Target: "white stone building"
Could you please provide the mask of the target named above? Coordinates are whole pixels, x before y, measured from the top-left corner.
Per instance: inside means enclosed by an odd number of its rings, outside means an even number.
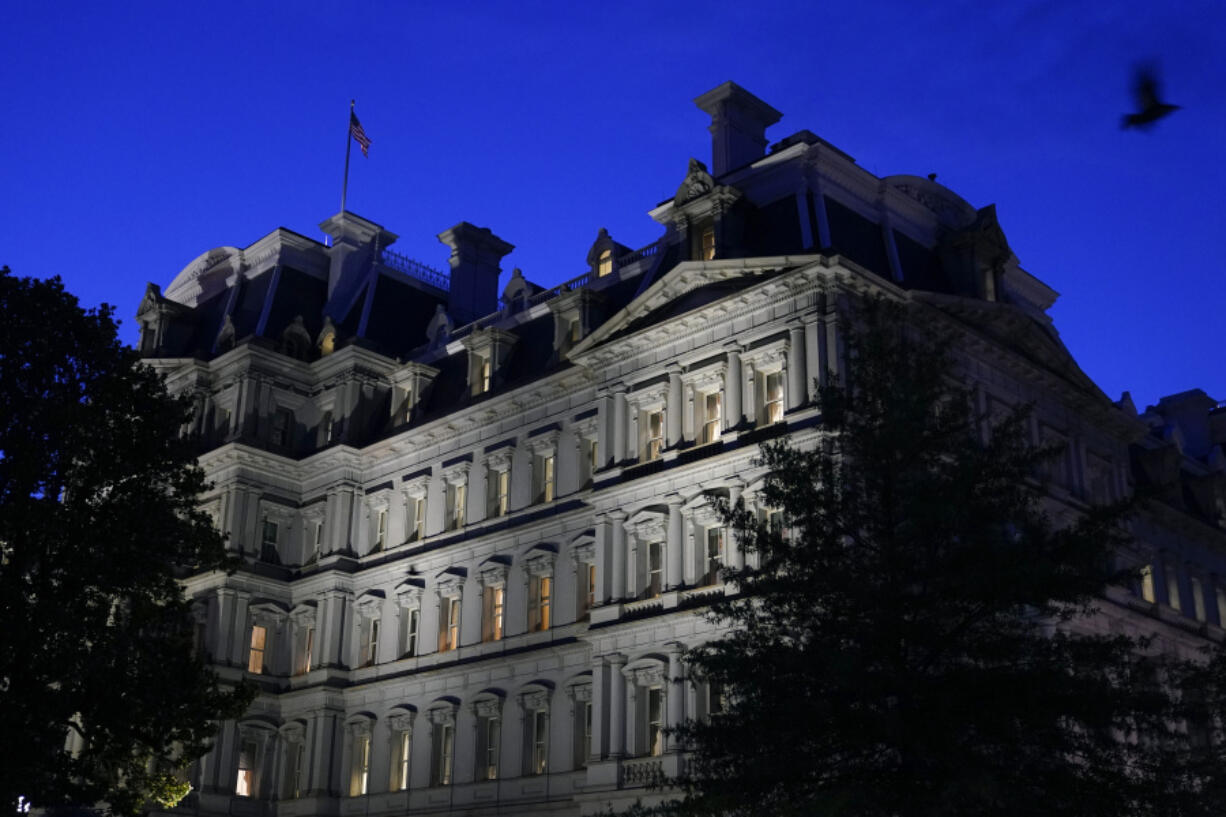
[[[438,235],[451,249],[450,272],[440,272],[393,253],[394,233],[348,211],[323,222],[329,246],[281,228],[245,249],[207,251],[161,291],[151,284],[139,310],[142,352],[176,391],[194,394],[202,463],[213,485],[206,506],[245,564],[237,573],[196,575],[186,583],[198,611],[199,641],[224,678],[257,681],[262,693],[243,720],[224,724],[214,749],[192,771],[194,792],[182,808],[207,815],[580,814],[631,801],[658,772],[675,772],[682,759],[662,730],[713,705],[679,660],[684,648],[713,634],[695,612],[710,595],[728,592],[719,568],[745,560],[712,508],[714,496],[754,503],[763,476],[753,463],[758,443],[786,433],[803,446],[821,432],[814,387],[841,364],[836,304],[849,293],[875,292],[920,303],[927,318],[961,332],[959,361],[985,412],[1035,400],[1034,438],[1069,443],[1053,481],[1053,501],[1070,506],[1121,495],[1138,479],[1165,487],[1170,502],[1142,523],[1151,571],[1136,592],[1104,603],[1105,627],[1159,627],[1181,644],[1220,634],[1226,615],[1225,413],[1200,392],[1178,396],[1139,417],[1127,399],[1112,404],[1076,366],[1045,315],[1056,293],[1018,266],[990,206],[977,210],[939,183],[913,176],[875,177],[840,150],[804,129],[768,147],[765,132],[782,114],[730,82],[695,100],[712,117],[713,167],[692,160],[676,195],[649,212],[663,230],[659,241],[634,251],[600,231],[581,276],[546,291],[516,273],[499,296],[499,260],[514,248],[487,230],[464,222]]]

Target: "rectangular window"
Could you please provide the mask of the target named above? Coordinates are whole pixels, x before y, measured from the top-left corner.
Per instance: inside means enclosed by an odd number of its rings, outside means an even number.
[[[701,260],[713,260],[715,256],[715,238],[713,226],[706,226],[701,233]]]
[[[579,564],[578,573],[580,580],[580,587],[579,620],[585,620],[589,618],[591,609],[595,606],[596,576],[596,569],[595,564]]]
[[[665,411],[661,409],[644,413],[644,423],[645,437],[643,453],[644,461],[651,461],[659,458],[664,448],[665,420]]]
[[[380,630],[380,620],[377,618],[369,618],[364,626],[365,638],[362,647],[362,661],[361,666],[372,666],[377,662],[378,654],[378,645]]]
[[[509,470],[491,471],[487,475],[488,516],[493,517],[505,516],[509,511],[510,475]]]
[[[330,445],[334,439],[334,422],[331,410],[324,413],[321,423],[322,429],[322,445]]]
[[[409,514],[411,523],[408,541],[416,541],[424,538],[424,534],[426,518],[426,501],[424,497],[412,497],[409,501]]]
[[[413,608],[402,608],[402,632],[401,657],[416,656],[419,624],[419,608]]]
[[[654,686],[646,689],[647,697],[647,754],[654,756],[659,756],[663,754],[664,744],[665,708],[663,687]]]
[[[473,396],[484,394],[489,392],[491,387],[491,380],[492,368],[489,358],[479,357],[474,370],[474,379],[471,392]]]
[[[353,755],[353,765],[350,788],[350,796],[362,796],[368,794],[371,748],[371,736],[363,734],[354,736]]]
[[[377,511],[374,550],[379,550],[383,548],[385,544],[387,532],[387,519],[388,513],[386,509]]]
[[[604,249],[598,256],[597,273],[598,278],[611,274],[613,266],[612,252],[608,249]]]
[[[321,554],[322,546],[324,525],[323,521],[317,521],[314,526],[314,533],[310,553],[306,563],[317,561]]]
[[[293,414],[287,409],[280,408],[275,411],[272,421],[271,444],[276,447],[288,447],[290,440],[290,434],[293,423]]]
[[[551,619],[551,604],[552,578],[548,576],[531,576],[529,582],[528,617],[528,631],[543,631],[550,629]]]
[[[701,428],[699,436],[699,443],[704,444],[716,441],[721,437],[722,400],[720,392],[713,392],[701,396],[700,403],[700,412]]]
[[[447,490],[447,504],[448,508],[447,529],[454,530],[463,527],[465,523],[466,483],[454,484],[448,483]]]
[[[438,652],[444,652],[458,649],[459,634],[460,598],[456,597],[445,597],[440,600],[440,622]]]
[[[536,473],[537,479],[536,502],[551,502],[555,497],[555,457],[551,454],[538,457],[536,461],[537,465]]]
[[[260,560],[273,563],[277,562],[278,524],[264,517],[262,524]]]
[[[303,630],[301,638],[299,657],[296,663],[296,674],[305,674],[309,672],[312,664],[315,633],[314,627],[307,625]]]
[[[297,799],[303,796],[305,788],[305,768],[306,748],[304,743],[299,742],[291,744],[290,755],[291,759],[290,780],[287,793],[290,799]]]
[[[662,542],[650,542],[645,545],[645,584],[641,598],[656,598],[661,594],[663,585],[663,551],[664,547]]]
[[[532,716],[532,748],[530,773],[536,775],[543,774],[547,771],[548,759],[548,732],[549,720],[547,710],[535,710]]]
[[[452,781],[452,770],[454,739],[454,725],[450,723],[436,724],[435,731],[435,757],[433,781],[433,785],[450,785]]]
[[[594,475],[599,469],[600,465],[599,456],[598,439],[592,439],[588,441],[588,453],[589,475]]]
[[[764,376],[762,425],[766,425],[781,422],[783,418],[784,408],[784,385],[782,372],[772,372]]]
[[[1140,575],[1140,590],[1142,599],[1150,603],[1156,603],[1156,596],[1152,565],[1146,564],[1141,568]]]
[[[1172,563],[1165,563],[1164,568],[1168,600],[1167,601],[1170,607],[1177,611],[1182,611],[1182,606],[1179,588],[1178,575],[1174,566]]]
[[[256,797],[256,761],[259,748],[258,743],[253,740],[242,740],[240,747],[235,794],[239,796],[246,797]]]
[[[478,717],[478,757],[477,780],[494,780],[498,778],[499,758],[499,747],[501,739],[501,725],[499,716]]]
[[[267,629],[263,626],[254,623],[251,628],[250,647],[247,671],[254,674],[262,674],[264,670],[264,660],[267,643]]]
[[[576,738],[574,764],[576,769],[586,768],[591,744],[592,708],[592,702],[589,700],[576,702],[576,717],[575,732]]]
[[[703,585],[713,585],[719,581],[719,572],[724,565],[724,556],[726,536],[725,528],[720,527],[713,527],[706,530],[706,553],[705,564],[706,570],[703,581]]]
[[[1192,596],[1194,617],[1199,622],[1203,622],[1207,621],[1205,602],[1202,582],[1199,577],[1192,576],[1189,580]]]
[[[502,640],[504,632],[504,588],[500,586],[496,587],[491,586],[483,589],[482,640],[486,642]]]
[[[411,733],[407,730],[397,732],[394,740],[395,752],[392,768],[392,791],[404,791],[409,788]]]

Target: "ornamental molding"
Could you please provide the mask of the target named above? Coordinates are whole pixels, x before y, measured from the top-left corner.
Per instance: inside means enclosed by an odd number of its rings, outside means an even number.
[[[428,493],[429,482],[432,478],[432,474],[423,474],[402,483],[401,489],[407,498],[418,499],[425,498]]]
[[[485,455],[485,462],[487,469],[497,472],[502,472],[510,470],[516,449],[512,444],[496,450]]]
[[[535,577],[552,577],[554,572],[555,554],[544,552],[538,552],[537,555],[532,556],[524,560],[523,564],[525,572],[528,576]]]
[[[585,537],[584,541],[578,541],[572,545],[571,552],[572,563],[577,567],[582,564],[594,564],[596,560],[595,551],[595,541],[589,537]]]
[[[770,373],[781,368],[786,362],[789,349],[789,340],[780,339],[767,346],[742,353],[742,365],[758,371]]]
[[[457,463],[443,470],[442,474],[445,481],[450,484],[457,486],[467,483],[469,471],[471,470],[471,462],[465,462]]]
[[[436,706],[428,710],[427,716],[429,721],[433,724],[438,725],[450,725],[454,726],[457,706],[451,703],[440,706]]]
[[[287,744],[303,743],[305,739],[305,726],[297,721],[284,724],[279,731],[282,738]]]
[[[483,587],[496,588],[505,586],[509,568],[507,564],[492,561],[484,564],[481,569],[478,575],[478,580]]]
[[[717,392],[724,388],[726,380],[728,367],[726,361],[705,366],[681,375],[682,383],[692,388],[697,392],[704,393]]]
[[[360,617],[367,618],[375,618],[381,615],[383,604],[385,600],[381,591],[366,591],[355,603],[355,609]]]
[[[445,571],[436,577],[436,593],[441,598],[457,598],[461,597],[464,582],[466,577],[455,573]]]
[[[503,705],[502,699],[495,696],[491,696],[475,700],[471,706],[473,714],[477,717],[482,718],[501,717]]]
[[[592,684],[589,682],[579,682],[566,687],[565,690],[567,695],[572,701],[579,702],[587,702],[592,700]]]
[[[290,616],[294,624],[299,627],[306,627],[313,626],[318,618],[317,605],[313,602],[306,602],[296,605],[291,612]]]
[[[630,667],[623,668],[622,672],[635,686],[644,687],[661,686],[664,682],[665,671],[663,666],[657,664],[652,666],[634,668]]]
[[[550,694],[548,690],[541,689],[522,693],[518,696],[519,705],[525,712],[544,711],[548,714],[549,704],[549,698]]]
[[[625,523],[625,530],[641,542],[665,541],[667,528],[667,518],[664,514],[653,511],[641,511]]]
[[[556,451],[560,433],[556,428],[547,432],[539,434],[526,440],[524,444],[531,451],[536,455],[540,455]]]
[[[405,608],[411,609],[420,608],[421,601],[423,590],[422,586],[410,580],[410,581],[403,583],[396,588],[395,595],[398,605]]]
[[[394,732],[407,732],[411,734],[416,714],[415,712],[407,710],[398,710],[389,715],[387,719],[390,729]]]
[[[627,393],[626,400],[629,405],[640,411],[647,411],[662,408],[666,405],[669,384],[665,382]]]

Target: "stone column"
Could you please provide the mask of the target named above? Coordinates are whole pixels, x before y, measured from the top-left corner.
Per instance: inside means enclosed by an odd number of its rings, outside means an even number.
[[[744,568],[745,564],[744,552],[735,530],[728,528],[725,545],[726,549],[726,557],[730,566],[739,570]],[[730,507],[735,508],[743,493],[744,486],[738,483],[734,483],[729,486],[729,501]]]
[[[675,729],[683,720],[683,683],[681,665],[681,652],[683,645],[678,642],[669,642],[667,645],[669,662],[666,680],[667,697],[666,724],[669,729]],[[667,738],[666,749],[673,752],[677,747],[677,737],[670,733]]]
[[[789,331],[790,338],[788,347],[787,362],[787,409],[792,410],[800,407],[806,402],[807,390],[805,384],[806,372],[804,326],[792,326]]]
[[[729,429],[739,427],[743,421],[742,388],[742,368],[739,348],[729,350],[727,354],[727,370],[725,382],[725,397],[724,428]]]
[[[611,548],[611,526],[609,520],[603,515],[598,515],[595,521],[594,532],[594,563],[596,567],[596,585],[594,595],[594,604],[598,606],[607,603],[609,596],[608,588],[609,580],[609,555]]]
[[[805,374],[805,393],[809,401],[815,401],[817,396],[816,389],[817,384],[821,378],[820,365],[821,360],[818,345],[818,325],[815,320],[809,319],[804,324],[805,358],[806,367]]]
[[[626,516],[625,512],[618,510],[610,512],[608,516],[611,522],[611,551],[612,577],[611,596],[613,600],[618,601],[625,600],[627,593],[627,571],[628,553],[627,542],[624,524]]]
[[[743,381],[745,388],[742,397],[741,411],[745,419],[750,426],[755,425],[756,419],[755,368],[753,363],[744,363],[743,368]]]
[[[628,427],[626,394],[624,390],[615,392],[613,396],[613,438],[611,455],[614,465],[620,464],[627,459],[627,435]]]
[[[699,536],[697,530],[697,523],[692,510],[682,510],[683,522],[683,570],[685,583],[692,586],[696,584],[699,576],[698,557]]]
[[[606,657],[610,665],[610,689],[609,693],[610,731],[609,756],[613,758],[623,757],[626,753],[626,700],[627,696],[625,676],[623,670],[626,660],[625,655],[615,654]]]
[[[667,395],[666,422],[666,439],[667,447],[671,449],[677,447],[683,440],[683,391],[679,367],[674,367],[670,369]]]
[[[639,691],[632,674],[628,672],[625,667],[621,667],[619,674],[622,675],[625,686],[625,693],[622,697],[625,702],[626,708],[623,719],[624,734],[622,743],[625,755],[634,756],[638,750],[639,741],[637,733],[638,723],[638,697]]]
[[[589,759],[595,761],[604,758],[605,737],[608,733],[606,718],[610,710],[608,697],[609,687],[607,676],[606,657],[598,656],[593,659],[592,666],[592,718],[590,738],[590,746],[588,747]]]
[[[664,589],[674,589],[679,587],[684,583],[683,570],[683,534],[681,510],[682,501],[678,495],[668,498],[668,506],[669,510],[668,519],[666,554],[667,562]]]

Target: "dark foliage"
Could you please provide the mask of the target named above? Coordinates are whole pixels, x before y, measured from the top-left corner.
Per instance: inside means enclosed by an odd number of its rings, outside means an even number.
[[[1220,657],[1180,663],[1148,639],[1111,634],[1097,610],[1111,610],[1103,590],[1135,578],[1114,568],[1129,505],[1093,508],[1057,526],[1048,518],[1041,476],[1058,451],[1030,445],[1026,408],[992,425],[972,411],[972,394],[954,380],[949,344],[922,339],[906,309],[874,301],[860,308],[845,339],[850,383],[821,390],[824,439],[814,450],[800,450],[786,442],[764,445],[765,504],[783,511],[787,527],[773,530],[742,507],[727,511],[752,564],[731,576],[745,592],[714,605],[712,618],[732,628],[726,637],[689,651],[686,658],[696,682],[713,684],[725,692],[724,712],[682,725],[678,738],[692,750],[687,776],[672,782],[683,795],[654,810],[683,815],[848,815],[859,817],[1205,815],[1223,812],[1220,723],[1224,683]]]
[[[14,809],[18,797],[45,808],[107,801],[115,813],[137,814],[156,802],[167,805],[186,789],[172,774],[204,751],[219,718],[236,716],[250,699],[249,689],[224,690],[194,652],[192,615],[176,578],[188,571],[224,566],[224,544],[196,503],[205,484],[190,440],[179,437],[188,412],[184,403],[167,396],[159,376],[118,341],[111,306],[84,311],[57,278],[45,281],[16,277],[5,267],[0,274],[0,733],[5,738],[0,778],[0,807]],[[78,751],[64,751],[71,734]]]

